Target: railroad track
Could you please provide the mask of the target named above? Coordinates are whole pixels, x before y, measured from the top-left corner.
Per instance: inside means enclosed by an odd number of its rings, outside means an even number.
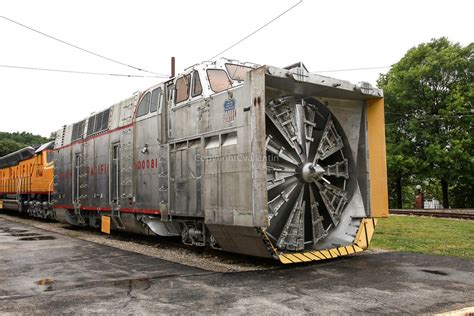
[[[474,220],[474,209],[462,209],[440,210],[434,210],[412,209],[390,209],[390,214],[405,215],[425,216],[445,218],[452,218],[467,219]]]

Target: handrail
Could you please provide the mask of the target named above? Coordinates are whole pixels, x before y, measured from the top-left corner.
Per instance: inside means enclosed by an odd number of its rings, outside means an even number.
[[[50,183],[48,187],[48,204],[52,203],[51,202],[51,185],[53,184],[54,180],[54,178],[53,178]]]
[[[18,182],[16,194],[17,198],[17,201],[20,194],[21,186],[21,181],[22,177],[18,177]]]
[[[18,177],[18,183],[16,195],[16,201],[18,205],[19,211],[20,213],[21,211],[21,207],[22,207],[21,203],[23,202],[20,201],[20,197],[21,183],[22,177]]]

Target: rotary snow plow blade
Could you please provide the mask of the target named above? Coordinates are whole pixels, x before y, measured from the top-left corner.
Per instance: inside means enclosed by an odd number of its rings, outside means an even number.
[[[383,96],[382,91],[363,83],[356,85],[343,81],[308,73],[303,64],[299,63],[283,69],[269,66],[261,67],[250,72],[243,87],[244,95],[250,96],[250,105],[247,109],[250,113],[252,199],[252,209],[245,224],[237,224],[242,213],[234,213],[234,230],[218,231],[215,226],[208,226],[220,245],[225,250],[265,257],[272,256],[285,264],[329,259],[362,251],[367,248],[374,232],[377,217],[388,216],[387,198]]]

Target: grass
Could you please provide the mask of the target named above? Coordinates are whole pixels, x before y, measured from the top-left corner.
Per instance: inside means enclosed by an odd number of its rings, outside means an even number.
[[[415,252],[448,256],[453,256],[465,258],[474,259],[474,221],[438,218],[407,216],[390,216],[389,218],[379,219],[377,225],[374,236],[371,243],[371,248],[377,248],[400,251]]]

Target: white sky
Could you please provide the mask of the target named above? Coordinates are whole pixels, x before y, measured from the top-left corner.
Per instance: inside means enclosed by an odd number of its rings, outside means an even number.
[[[100,1],[96,0],[62,1],[9,0],[0,2],[0,16],[4,16],[84,48],[117,60],[152,71],[168,74],[170,70],[170,57],[175,56],[177,60],[176,71],[181,72],[185,68],[213,56],[287,9],[299,0],[238,1],[206,0],[198,1],[184,0],[162,1]],[[432,38],[446,36],[452,41],[466,45],[473,41],[474,21],[474,1],[348,1],[317,1],[305,0],[301,4],[244,42],[223,55],[229,58],[282,67],[302,60],[310,71],[388,66],[398,61],[408,49]],[[161,81],[161,79],[127,78],[68,74],[0,68],[0,131],[25,131],[48,136],[63,125],[79,121],[92,112],[101,110],[131,95],[138,90],[143,90]],[[112,73],[143,74],[132,69],[100,59],[59,43],[0,18],[0,65],[9,65]],[[380,73],[389,69],[337,72],[323,74],[357,83],[363,80],[374,84]]]

